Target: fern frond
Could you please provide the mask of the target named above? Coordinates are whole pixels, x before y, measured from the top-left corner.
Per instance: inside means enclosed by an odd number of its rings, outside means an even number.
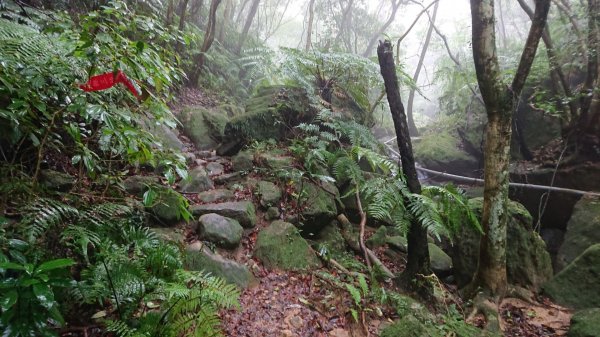
[[[33,243],[46,232],[50,228],[64,224],[75,219],[79,216],[79,211],[73,207],[55,200],[49,199],[39,198],[24,207],[21,211],[24,215],[20,226],[24,235],[29,243]]]

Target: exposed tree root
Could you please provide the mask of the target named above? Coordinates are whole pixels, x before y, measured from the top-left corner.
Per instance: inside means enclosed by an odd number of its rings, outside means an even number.
[[[363,253],[359,243],[349,234],[349,229],[353,226],[344,214],[340,214],[337,218],[341,225],[341,233],[347,244],[351,249],[360,254]],[[390,278],[394,278],[395,276],[377,257],[371,250],[365,247],[365,251],[372,263],[380,269],[384,273],[386,277]]]
[[[473,298],[473,308],[467,319],[467,322],[473,322],[478,314],[483,314],[486,321],[485,330],[494,333],[501,333],[501,323],[499,315],[499,304],[495,300],[488,296],[484,292],[480,292]]]

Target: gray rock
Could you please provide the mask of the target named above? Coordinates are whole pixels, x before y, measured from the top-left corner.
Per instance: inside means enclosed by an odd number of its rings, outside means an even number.
[[[179,244],[184,242],[185,240],[185,235],[181,229],[177,228],[151,228],[150,230],[156,234],[161,240],[166,241],[173,242]]]
[[[393,236],[386,238],[386,242],[390,248],[394,249],[401,252],[406,253],[408,252],[408,243],[406,237],[397,235],[398,236]]]
[[[234,248],[238,246],[241,240],[243,232],[243,229],[237,220],[221,216],[221,215],[211,213],[200,216],[199,221],[199,234],[201,238],[214,243],[218,246],[225,248]]]
[[[261,206],[268,207],[276,205],[280,200],[282,196],[281,191],[278,186],[271,182],[267,181],[260,181],[257,185],[257,192],[259,196]]]
[[[123,186],[125,190],[128,194],[134,195],[140,197],[146,192],[149,187],[159,185],[159,178],[156,176],[148,176],[134,175],[136,176],[131,176],[127,178],[123,181]]]
[[[227,202],[215,204],[195,205],[191,207],[191,211],[194,216],[199,216],[210,213],[214,213],[237,220],[243,227],[248,228],[254,227],[256,223],[256,214],[254,206],[250,201],[240,201],[238,202]]]
[[[223,174],[225,170],[224,166],[222,164],[215,162],[211,162],[207,164],[206,169],[208,171],[208,175],[210,176],[214,176]]]
[[[327,185],[327,187],[322,187],[309,182],[305,182],[302,184],[296,186],[301,186],[305,190],[300,192],[306,196],[304,200],[304,208],[300,216],[300,221],[304,226],[302,229],[307,233],[316,233],[337,217],[337,207],[334,195],[340,195],[334,185]],[[324,188],[327,188],[331,193],[327,192]]]
[[[275,207],[269,207],[266,212],[265,216],[266,220],[272,220],[279,219],[281,215],[279,208]]]
[[[543,285],[543,291],[556,302],[564,306],[580,310],[589,308],[600,307],[600,244],[596,244],[587,249],[566,267],[549,281]]]
[[[154,190],[157,194],[152,206],[150,206],[150,210],[158,220],[160,224],[167,227],[175,225],[179,220],[181,215],[180,206],[182,196],[178,193],[170,188],[162,186],[154,188]]]
[[[185,266],[186,270],[208,272],[215,276],[220,277],[232,284],[235,284],[242,288],[246,288],[258,283],[246,265],[243,265],[231,260],[225,258],[218,254],[210,252],[209,250],[201,246],[199,247],[190,247],[187,252],[185,260]]]
[[[182,121],[183,128],[183,132],[194,144],[197,149],[203,150],[207,150],[216,148],[222,137],[225,125],[227,122],[227,117],[223,114],[216,112],[210,111],[202,107],[190,107],[181,112],[180,120]]]
[[[240,181],[242,178],[242,176],[240,172],[232,172],[234,173],[224,174],[215,177],[214,180],[215,183],[221,185],[229,184],[231,183]]]
[[[159,141],[164,147],[173,149],[179,151],[183,150],[185,146],[181,141],[178,136],[176,129],[172,129],[167,126],[163,124],[158,124],[153,120],[149,118],[143,117],[141,125],[143,129],[144,129],[153,135],[155,139]]]
[[[600,243],[600,197],[592,197],[590,196],[581,198],[576,204],[572,215],[568,223],[564,241],[559,250],[557,257],[557,266],[561,269],[565,267],[590,246],[594,244]]]
[[[40,170],[40,179],[43,186],[50,190],[64,192],[69,191],[74,185],[76,181],[76,178],[68,174],[52,170]]]
[[[452,272],[453,266],[452,262],[452,258],[446,254],[443,250],[434,244],[430,243],[429,242],[428,246],[430,258],[431,268],[433,272],[437,275],[442,277],[447,275]]]
[[[197,167],[190,171],[188,179],[182,183],[181,191],[187,193],[197,193],[206,191],[215,187],[212,181],[209,177],[205,169],[201,167]]]
[[[226,201],[230,200],[234,198],[234,193],[227,189],[214,189],[216,190],[211,190],[199,193],[198,198],[201,202],[206,203],[212,203],[222,201]]]
[[[293,225],[289,223],[281,221],[275,221],[260,232],[257,239],[254,254],[263,264],[266,268],[275,269],[296,271],[301,270],[307,270],[320,267],[321,263],[315,253],[304,238],[302,238],[297,228]]]
[[[248,151],[242,151],[232,158],[232,167],[234,171],[239,171],[237,172],[245,171],[249,171],[253,170],[254,166],[253,159],[254,161],[254,155],[252,152]]]

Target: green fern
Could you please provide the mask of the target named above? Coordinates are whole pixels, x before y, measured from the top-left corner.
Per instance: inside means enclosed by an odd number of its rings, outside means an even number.
[[[50,199],[39,198],[22,208],[21,212],[24,216],[20,223],[21,232],[28,242],[32,244],[42,236],[45,232],[51,228],[57,227],[78,218],[79,212],[76,208],[60,202]]]

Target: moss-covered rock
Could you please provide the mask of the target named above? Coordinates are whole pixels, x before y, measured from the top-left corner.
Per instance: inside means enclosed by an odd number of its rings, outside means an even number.
[[[160,123],[158,123],[153,119],[142,116],[141,119],[141,127],[148,132],[153,135],[155,139],[159,141],[164,147],[169,148],[180,151],[185,147],[182,141],[179,139],[177,130]]]
[[[453,267],[452,258],[446,254],[443,250],[434,244],[429,242],[428,247],[430,258],[431,268],[434,273],[439,276],[446,276],[452,271]]]
[[[156,186],[159,184],[159,178],[156,176],[148,176],[134,175],[136,176],[131,176],[127,178],[123,181],[123,187],[127,193],[135,196],[140,197],[147,191],[149,187]]]
[[[41,170],[40,175],[41,184],[46,188],[50,190],[55,191],[65,192],[71,189],[76,182],[76,178],[69,174],[47,169],[49,170]]]
[[[301,235],[296,227],[289,223],[281,221],[275,221],[260,232],[257,239],[254,254],[263,264],[266,268],[297,271],[300,270],[307,270],[320,267],[321,263],[313,250]]]
[[[180,206],[182,201],[182,197],[180,194],[168,187],[160,186],[152,188],[156,193],[156,197],[150,209],[151,212],[155,217],[160,225],[165,226],[171,226],[176,224],[180,218],[181,213],[180,210]]]
[[[571,324],[567,337],[600,337],[600,308],[593,308],[591,309],[583,310],[576,313],[572,316],[571,320]]]
[[[600,307],[600,244],[596,244],[587,249],[564,269],[543,286],[543,292],[560,304],[566,306],[576,309],[582,309]]]
[[[225,126],[228,121],[228,117],[224,114],[210,111],[202,107],[191,107],[182,111],[180,115],[184,134],[193,142],[197,149],[204,150],[212,149],[216,148],[223,138]]]
[[[254,227],[256,223],[256,212],[252,202],[246,201],[240,201],[238,202],[226,202],[214,204],[193,205],[190,210],[194,216],[200,216],[205,214],[214,213],[219,214],[219,215],[237,220],[243,227],[248,228]]]
[[[200,237],[205,240],[215,243],[217,246],[225,248],[234,248],[238,246],[241,240],[243,232],[243,229],[237,220],[228,218],[214,213],[211,213],[200,216],[198,229]]]
[[[201,202],[206,203],[211,203],[231,200],[235,197],[234,193],[230,190],[226,189],[214,189],[216,190],[211,190],[199,193],[198,198]]]
[[[259,197],[260,201],[260,205],[266,208],[277,204],[280,200],[282,196],[282,193],[278,186],[271,182],[267,181],[258,182],[256,191]]]
[[[380,226],[365,242],[365,243],[368,247],[372,249],[380,247],[386,244],[387,237],[388,233],[387,227],[385,226]]]
[[[215,276],[221,277],[228,282],[237,285],[242,288],[246,288],[256,283],[256,280],[250,271],[247,266],[238,263],[227,259],[218,254],[212,252],[206,248],[200,247],[200,250],[188,249],[185,259],[184,265],[186,270],[208,272]]]
[[[181,191],[188,193],[198,193],[207,191],[215,187],[207,172],[204,168],[199,166],[190,171],[188,175],[188,179],[184,181],[181,185]]]
[[[563,243],[560,248],[557,258],[557,265],[559,269],[562,269],[574,260],[578,256],[589,247],[594,244],[600,243],[600,197],[590,197],[584,197],[576,204],[572,215],[567,225],[567,229]]]
[[[251,171],[254,167],[254,153],[250,151],[241,151],[232,158],[232,166],[233,170],[238,172],[245,171]]]
[[[317,243],[317,247],[325,248],[330,256],[334,257],[339,256],[346,252],[346,248],[347,244],[341,233],[341,231],[336,221],[332,221],[331,223],[320,231],[315,241]]]
[[[460,141],[458,137],[447,131],[431,132],[422,135],[421,140],[414,145],[415,160],[425,167],[434,170],[442,171],[450,173],[471,176],[479,168],[478,161],[473,157],[464,151],[460,146]]]
[[[546,251],[545,244],[541,238],[532,228],[532,217],[522,205],[516,202],[509,201],[508,205],[509,219],[507,227],[507,273],[509,283],[517,285],[537,291],[541,285],[552,277],[552,265],[549,253]],[[453,258],[455,276],[459,286],[464,286],[471,281],[476,269],[479,253],[480,234],[474,229],[464,225],[457,236]],[[469,199],[469,205],[480,219],[483,206],[483,198]]]
[[[157,235],[161,240],[171,242],[178,244],[182,244],[185,240],[185,234],[182,229],[178,228],[151,228],[151,231]]]
[[[311,106],[307,94],[303,89],[295,87],[273,86],[261,88],[252,98],[248,100],[244,114],[233,118],[225,125],[223,147],[219,148],[218,153],[224,155],[231,155],[243,145],[253,140],[282,139],[289,136],[289,129],[303,122],[308,123],[316,116],[317,109]],[[231,146],[235,143],[239,146]]]
[[[337,215],[337,208],[335,198],[336,194],[339,198],[339,193],[336,187],[330,184],[318,185],[306,181],[297,186],[303,190],[299,192],[304,196],[303,198],[304,202],[303,209],[300,215],[300,221],[303,225],[302,230],[306,233],[316,233],[329,224]]]
[[[429,337],[426,327],[416,318],[411,314],[405,316],[391,325],[387,327],[380,333],[379,337]]]

